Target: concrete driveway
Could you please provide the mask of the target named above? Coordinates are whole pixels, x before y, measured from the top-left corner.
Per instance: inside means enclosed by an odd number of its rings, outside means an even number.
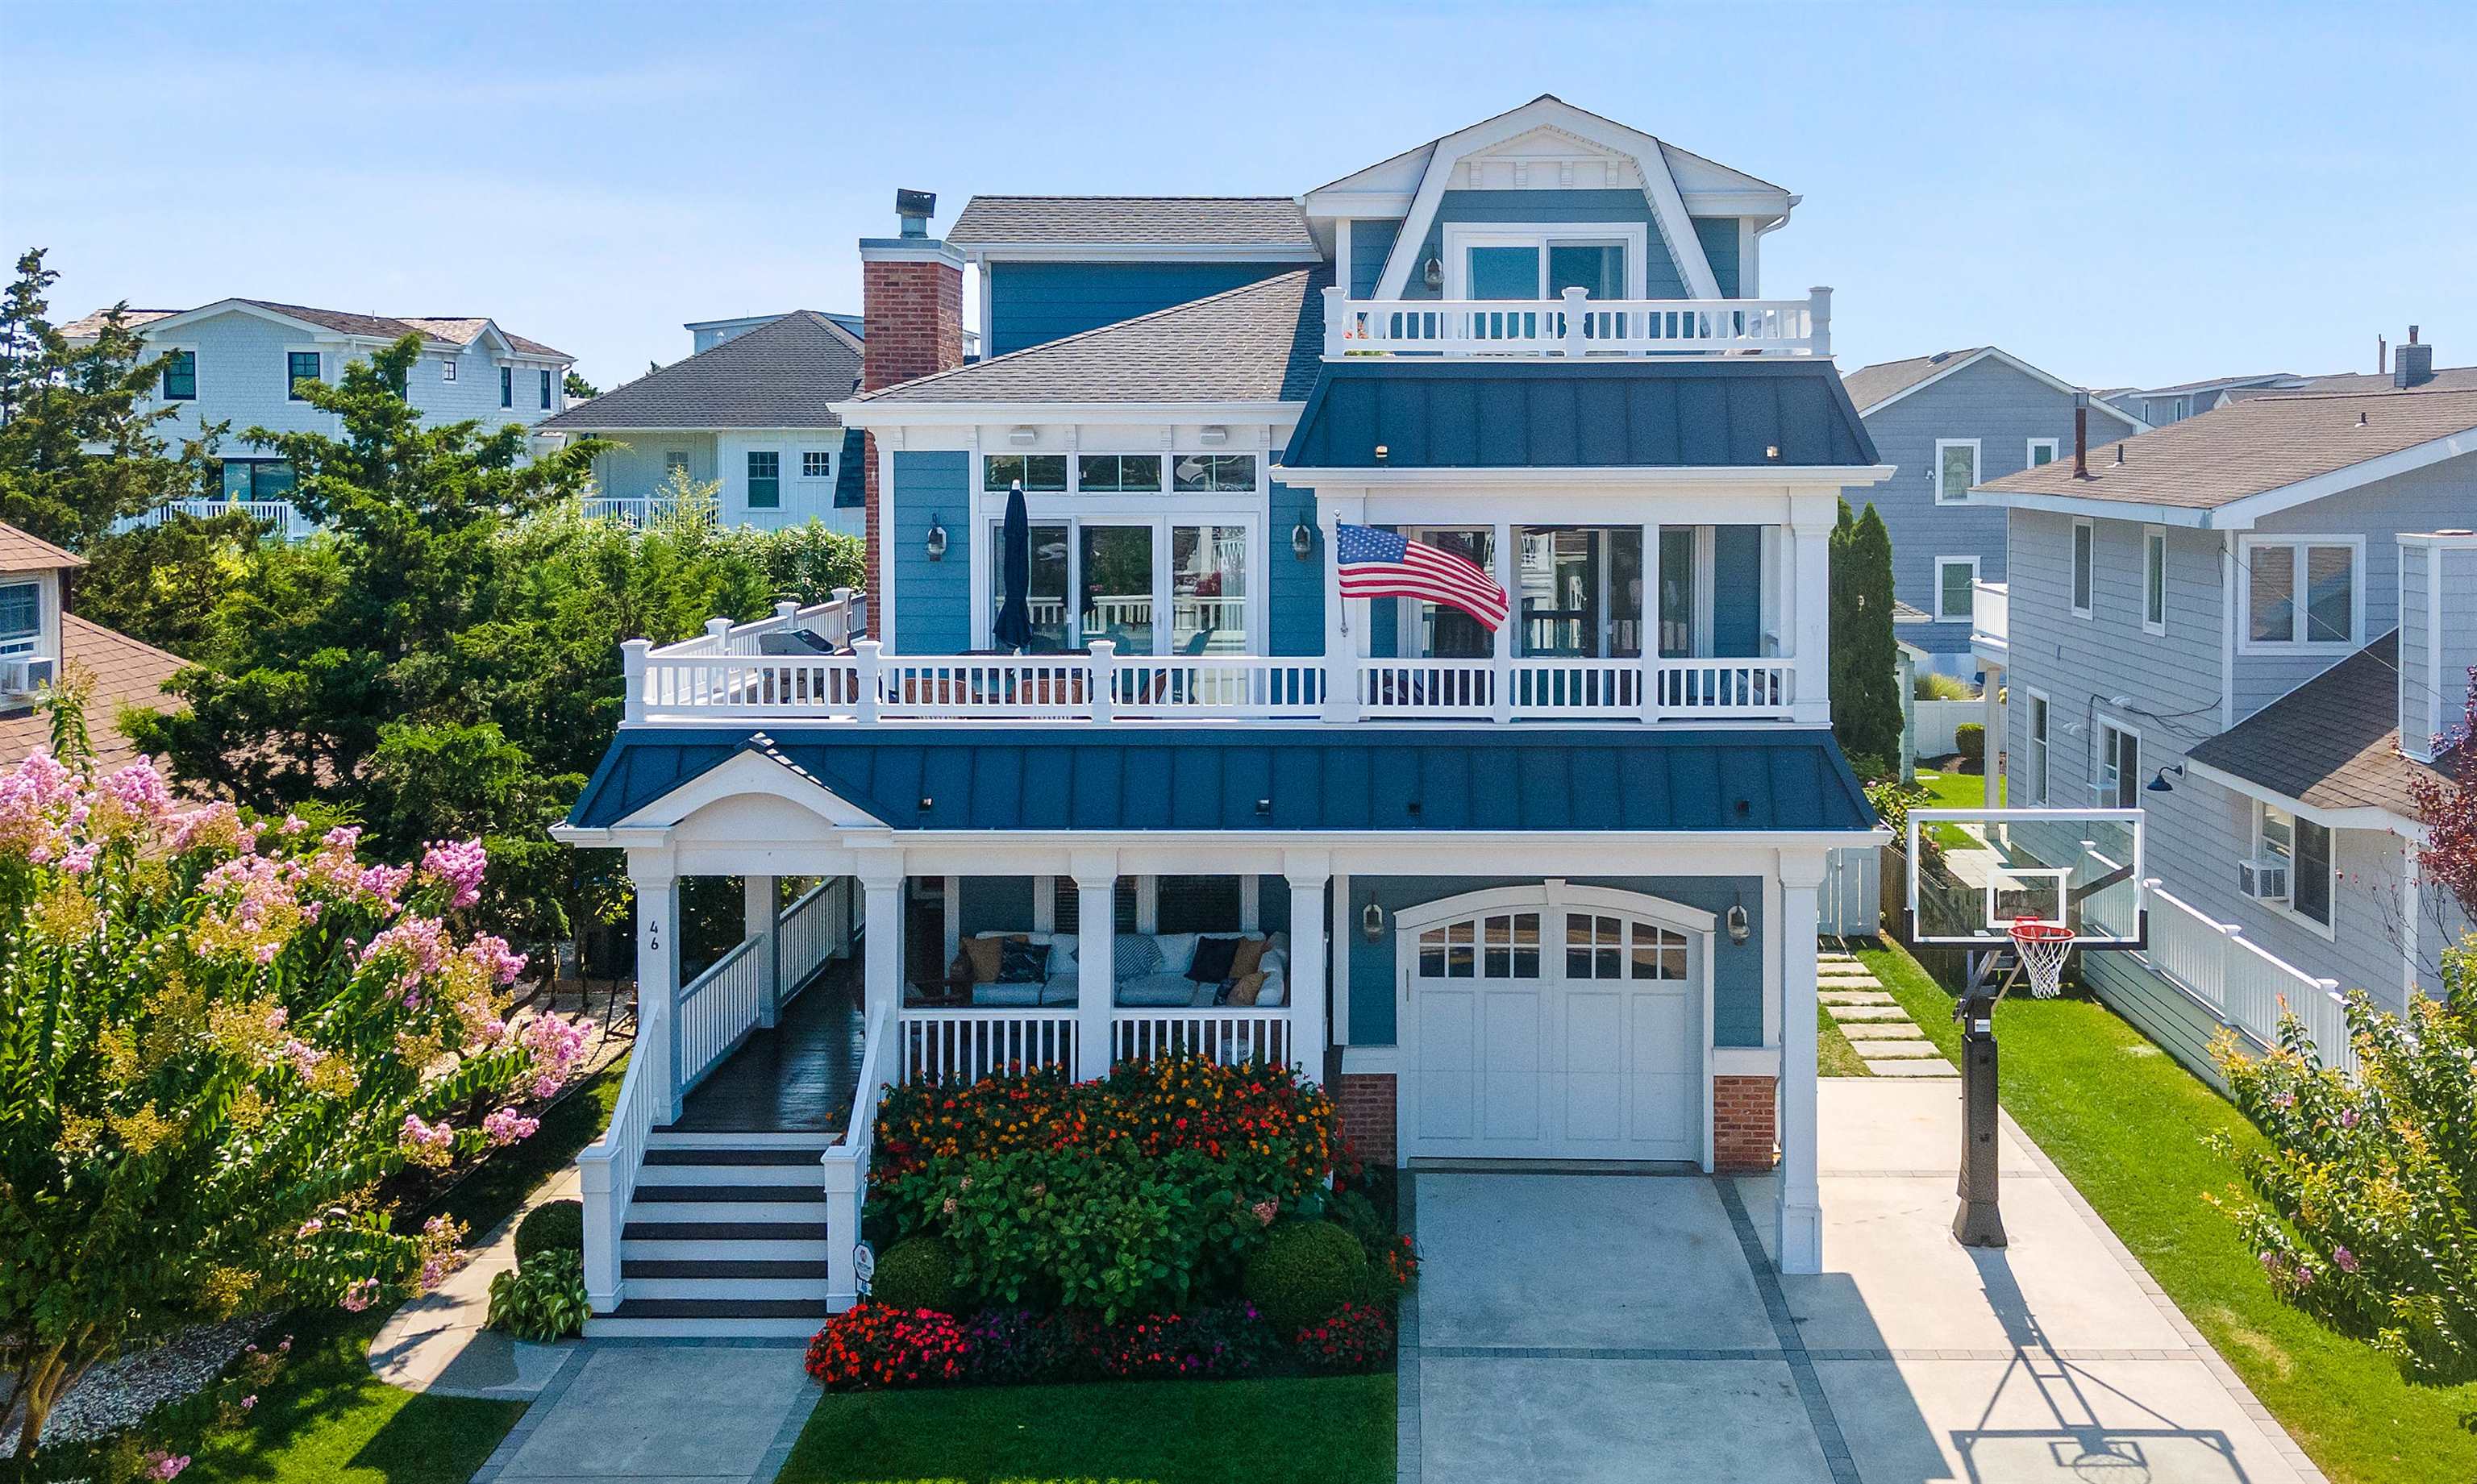
[[[1948,1235],[1959,1134],[1953,1084],[1842,1078],[1824,1082],[1820,1113],[1826,1273],[1782,1279],[1770,1265],[1770,1180],[1628,1175],[1422,1174],[1413,1182],[1413,1218],[1427,1268],[1404,1336],[1402,1478],[1423,1484],[1509,1479],[1903,1484],[2286,1484],[2321,1477],[2017,1128],[2006,1130],[2004,1207],[2012,1247],[2001,1251],[1964,1250]]]

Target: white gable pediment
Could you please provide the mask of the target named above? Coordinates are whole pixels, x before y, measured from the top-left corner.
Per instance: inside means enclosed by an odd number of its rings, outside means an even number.
[[[1628,153],[1552,125],[1544,125],[1464,156],[1448,185],[1455,189],[1577,189],[1639,188],[1643,181],[1640,164]]]
[[[739,752],[727,761],[635,809],[613,829],[676,829],[687,834],[724,839],[798,839],[835,829],[886,829],[886,823],[831,792],[820,781],[775,755],[755,750]]]

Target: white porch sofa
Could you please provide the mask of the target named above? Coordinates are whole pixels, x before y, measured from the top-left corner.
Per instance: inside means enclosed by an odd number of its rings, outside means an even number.
[[[1198,982],[1187,977],[1199,938],[1208,937],[1264,941],[1269,943],[1257,968],[1265,975],[1255,1002],[1258,1007],[1278,1007],[1287,1003],[1287,933],[1116,934],[1113,946],[1114,1003],[1131,1007],[1212,1007],[1220,982]],[[1074,933],[991,931],[972,935],[978,940],[1017,938],[1051,947],[1046,977],[1039,982],[976,982],[970,1002],[976,1007],[1072,1006],[1078,1002],[1080,991],[1079,937]]]

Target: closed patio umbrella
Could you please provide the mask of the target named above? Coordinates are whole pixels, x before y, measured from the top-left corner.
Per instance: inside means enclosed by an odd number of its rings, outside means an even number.
[[[1028,512],[1020,481],[1012,484],[1002,531],[1002,601],[992,631],[996,644],[1012,652],[1026,652],[1032,643],[1032,627],[1029,614],[1030,547]]]

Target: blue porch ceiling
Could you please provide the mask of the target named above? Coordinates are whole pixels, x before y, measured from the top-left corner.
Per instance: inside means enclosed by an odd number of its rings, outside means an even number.
[[[1453,361],[1372,357],[1325,363],[1282,461],[1286,469],[1448,468],[1864,466],[1877,462],[1876,451],[1830,359],[1817,358],[1547,361]]]
[[[1857,780],[1826,730],[1507,728],[1499,730],[1361,728],[938,728],[888,726],[762,729],[772,753],[839,798],[902,830],[1089,831],[1680,832],[1870,831],[1876,824]],[[571,826],[606,828],[759,743],[756,729],[623,729],[572,811]]]

